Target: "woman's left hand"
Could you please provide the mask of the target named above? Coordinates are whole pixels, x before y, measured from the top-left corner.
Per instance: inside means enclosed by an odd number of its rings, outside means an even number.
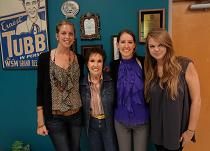
[[[190,142],[193,136],[194,136],[194,132],[189,130],[187,130],[183,133],[182,134],[180,140],[181,143],[182,141],[182,146],[183,148],[185,144]]]

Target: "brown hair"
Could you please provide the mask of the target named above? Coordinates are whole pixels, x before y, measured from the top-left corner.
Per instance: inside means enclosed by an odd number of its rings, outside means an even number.
[[[117,36],[117,42],[119,43],[120,38],[123,33],[126,33],[132,36],[134,43],[136,43],[136,39],[134,33],[131,31],[127,29],[123,29],[125,30],[120,31]]]
[[[166,53],[163,59],[163,74],[161,78],[159,83],[162,88],[165,83],[168,90],[170,96],[172,100],[176,100],[175,99],[178,94],[179,75],[181,71],[181,67],[177,59],[176,59],[172,41],[170,37],[170,36],[166,30],[160,28],[154,29],[148,33],[146,40],[146,51],[144,67],[145,73],[145,96],[148,102],[150,100],[149,95],[150,97],[149,91],[152,85],[151,86],[152,80],[153,80],[158,76],[157,73],[157,63],[155,59],[150,55],[148,44],[150,38],[152,38],[158,42],[165,47],[166,47]]]
[[[59,33],[60,29],[61,26],[64,25],[69,25],[73,27],[74,31],[74,36],[75,34],[75,29],[74,24],[70,22],[67,20],[61,20],[61,22],[60,20],[56,26],[56,33]]]

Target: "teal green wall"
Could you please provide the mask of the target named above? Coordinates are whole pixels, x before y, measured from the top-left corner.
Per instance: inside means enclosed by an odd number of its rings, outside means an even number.
[[[33,151],[52,151],[53,149],[52,145],[48,137],[36,136],[36,97],[35,93],[36,89],[36,70],[3,70],[1,64],[0,71],[0,151],[8,150],[9,146],[16,140],[22,140],[31,145]],[[166,22],[167,24],[168,12],[168,0],[96,0],[76,0],[80,6],[80,11],[76,18],[71,20],[76,26],[78,52],[80,53],[80,46],[83,45],[102,44],[107,54],[107,58],[106,65],[111,61],[111,36],[117,34],[122,29],[127,28],[131,30],[135,33],[138,41],[138,10],[143,9],[166,8]],[[97,40],[81,41],[80,36],[79,20],[81,15],[83,15],[88,12],[98,13],[100,16],[101,39]],[[48,30],[50,45],[51,48],[56,47],[55,32],[55,27],[57,22],[65,18],[60,11],[60,7],[65,0],[48,0]],[[138,43],[137,48],[137,53],[140,55],[144,55],[144,45]],[[85,143],[82,143],[82,150],[86,151]],[[153,150],[150,145],[150,150]]]

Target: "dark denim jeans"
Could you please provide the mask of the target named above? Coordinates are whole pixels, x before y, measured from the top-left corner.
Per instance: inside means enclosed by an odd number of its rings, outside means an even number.
[[[105,120],[99,120],[91,117],[90,119],[90,123],[88,133],[89,142],[90,142],[91,151],[117,151],[117,145],[116,136],[115,132],[114,127],[106,126]]]
[[[81,124],[81,112],[79,112],[69,116],[63,116],[59,115],[53,116],[53,118],[47,121],[46,122],[46,126],[49,132],[49,135],[55,147],[56,151],[79,151],[80,149],[80,142]]]

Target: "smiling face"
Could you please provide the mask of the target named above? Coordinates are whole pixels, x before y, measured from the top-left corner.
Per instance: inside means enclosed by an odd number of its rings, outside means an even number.
[[[163,45],[159,42],[153,38],[150,38],[148,41],[148,47],[150,55],[159,62],[162,62],[164,58],[165,54],[166,56],[166,51],[167,51],[165,46]]]
[[[58,32],[57,30],[56,37],[58,42],[58,46],[59,45],[65,48],[69,48],[74,42],[75,38],[74,29],[73,25],[67,24],[63,24],[58,27]]]
[[[25,0],[23,1],[23,5],[24,7],[26,12],[30,18],[34,18],[38,16],[39,2],[38,0]]]
[[[98,77],[102,75],[103,63],[103,58],[101,54],[97,53],[93,53],[91,54],[90,54],[87,64],[88,69],[91,77]]]
[[[132,36],[133,35],[131,35],[128,33],[125,32],[121,34],[119,38],[119,41],[117,42],[117,46],[123,59],[128,59],[132,58],[135,51],[136,45]]]

